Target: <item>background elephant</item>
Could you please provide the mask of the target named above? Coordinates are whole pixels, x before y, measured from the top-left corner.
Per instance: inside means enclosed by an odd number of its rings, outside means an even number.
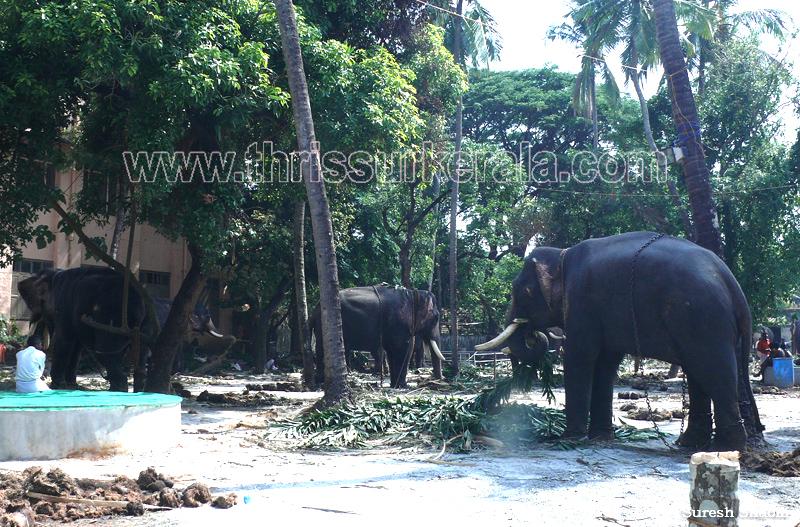
[[[791,350],[793,356],[797,356],[800,352],[800,320],[791,323],[790,329],[791,335]]]
[[[514,282],[506,330],[496,339],[480,347],[491,348],[505,341],[511,354],[525,364],[536,364],[540,357],[531,347],[547,326],[562,326],[569,337],[564,343],[564,362],[567,434],[595,437],[613,438],[612,412],[613,386],[618,367],[625,354],[637,355],[637,337],[642,356],[681,365],[688,379],[690,406],[688,427],[678,440],[681,445],[699,448],[708,443],[712,432],[711,403],[713,399],[716,428],[713,450],[745,450],[747,435],[740,416],[738,381],[743,380],[743,404],[751,408],[758,434],[762,430],[747,371],[752,328],[750,310],[740,287],[730,271],[716,255],[684,239],[669,237],[655,238],[654,233],[638,232],[584,241],[567,250],[545,247],[535,248],[525,260],[523,269]]]
[[[183,372],[184,364],[184,359],[183,355],[184,341],[190,341],[194,338],[207,336],[218,341],[220,346],[226,349],[236,342],[236,338],[231,335],[224,335],[218,332],[214,324],[209,311],[203,304],[197,303],[194,310],[190,316],[187,334],[185,339],[182,339],[176,352],[172,373]],[[156,313],[161,327],[163,328],[172,306],[172,299],[157,298],[153,300]]]
[[[78,364],[82,350],[86,349],[96,353],[97,359],[106,370],[111,391],[128,391],[127,374],[124,368],[125,357],[131,341],[129,337],[95,329],[80,320],[84,315],[99,323],[120,327],[124,282],[122,275],[110,268],[87,267],[64,270],[46,269],[18,284],[19,293],[32,313],[31,323],[44,324],[52,333],[51,342],[52,356],[51,375],[53,388],[75,386]],[[130,287],[127,318],[129,328],[139,327],[144,334],[151,334],[151,329],[147,321],[145,306],[141,296]],[[146,360],[147,353],[144,349],[140,354],[141,361]]]
[[[379,357],[380,349],[385,351],[389,366],[391,388],[404,387],[412,352],[411,345],[412,335],[423,347],[430,346],[435,378],[441,378],[441,357],[437,354],[440,344],[439,313],[434,295],[427,291],[411,290],[400,287],[368,286],[341,290],[339,294],[341,309],[343,335],[346,352],[356,350],[373,352],[373,356]],[[319,303],[314,309],[309,325],[316,341],[316,358],[318,377],[324,373],[323,356],[323,343]]]

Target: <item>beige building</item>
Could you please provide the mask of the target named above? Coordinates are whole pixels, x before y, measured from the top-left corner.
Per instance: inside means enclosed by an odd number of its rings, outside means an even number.
[[[17,292],[17,283],[45,268],[55,268],[64,269],[105,264],[90,257],[84,246],[78,240],[75,234],[65,235],[57,230],[60,218],[56,212],[48,212],[38,218],[36,225],[45,224],[56,234],[55,241],[40,250],[33,241],[22,250],[22,259],[15,261],[12,266],[0,268],[0,313],[17,322],[23,332],[27,332],[30,313]],[[132,254],[132,271],[154,298],[174,298],[191,264],[191,257],[183,240],[171,241],[157,233],[148,224],[138,224],[135,231]],[[209,279],[204,299],[218,328],[223,332],[231,333],[230,310],[219,310],[220,284],[218,279]],[[47,184],[58,185],[70,201],[82,186],[83,171],[72,169],[60,172],[48,171]],[[90,225],[84,230],[89,237],[105,237],[106,245],[110,245],[114,227],[113,215],[110,224],[105,227]],[[117,260],[124,262],[129,242],[129,230],[123,234]]]

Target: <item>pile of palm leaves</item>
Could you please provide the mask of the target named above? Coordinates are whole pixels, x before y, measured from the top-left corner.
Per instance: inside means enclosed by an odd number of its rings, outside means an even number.
[[[511,377],[500,380],[495,388],[483,390],[479,395],[469,398],[431,394],[400,396],[392,399],[368,397],[358,405],[346,405],[314,413],[299,420],[290,420],[277,423],[267,434],[267,440],[291,440],[294,447],[308,449],[356,448],[408,444],[425,440],[439,443],[443,441],[458,449],[468,450],[477,436],[491,437],[512,445],[528,445],[545,441],[553,441],[556,448],[573,448],[577,443],[557,440],[566,427],[566,418],[562,410],[534,405],[508,404],[513,390],[530,391],[537,378],[541,377],[544,394],[553,402],[552,382],[544,370],[552,371],[552,364],[542,364],[539,370],[518,364]],[[617,429],[617,439],[631,441],[652,439],[659,436],[655,431],[625,427]]]

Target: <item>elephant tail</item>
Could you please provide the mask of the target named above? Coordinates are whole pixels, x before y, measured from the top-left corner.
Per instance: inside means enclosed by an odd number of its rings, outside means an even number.
[[[739,403],[741,416],[745,421],[745,425],[747,432],[749,438],[762,437],[761,442],[764,442],[761,433],[765,428],[761,422],[753,392],[750,384],[749,369],[750,355],[752,343],[752,324],[749,310],[746,306],[744,316],[740,316],[739,324],[740,332],[738,343],[739,356],[738,361],[740,369],[739,398]],[[752,425],[756,428],[751,430]],[[741,392],[743,387],[744,393]]]

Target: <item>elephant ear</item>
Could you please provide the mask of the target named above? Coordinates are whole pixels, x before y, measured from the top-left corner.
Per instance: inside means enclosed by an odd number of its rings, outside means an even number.
[[[553,265],[542,262],[534,258],[534,262],[540,289],[544,297],[546,303],[551,312],[560,314],[563,312],[564,298],[563,273],[563,267],[559,264]]]

